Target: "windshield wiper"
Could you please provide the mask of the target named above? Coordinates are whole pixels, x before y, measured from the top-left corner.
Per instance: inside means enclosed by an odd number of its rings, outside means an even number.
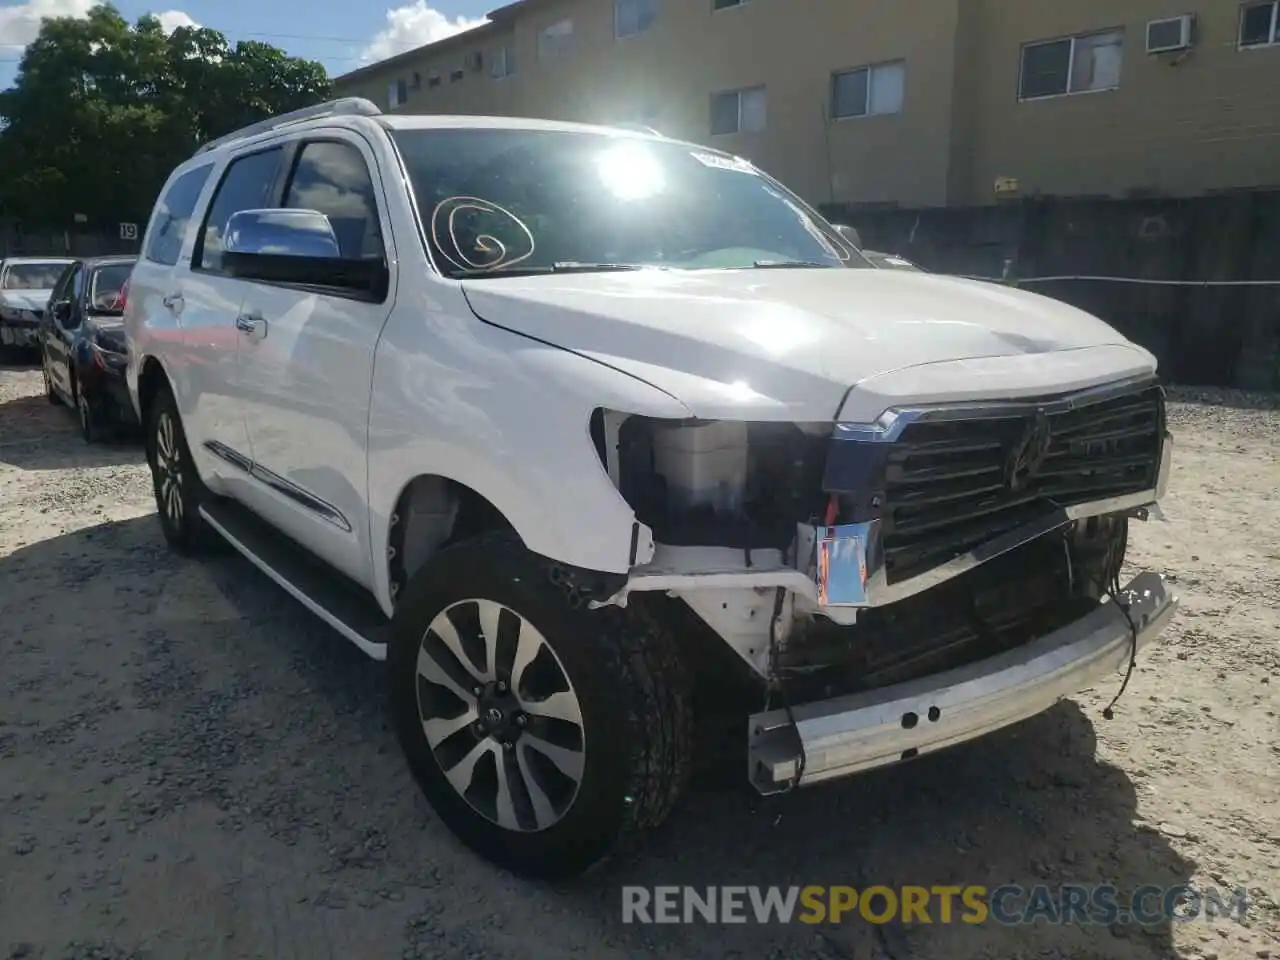
[[[833,264],[815,261],[785,260],[760,260],[753,263],[753,267],[757,269],[802,268],[831,268]]]
[[[569,261],[560,261],[550,265],[501,267],[493,268],[478,268],[452,271],[452,275],[465,278],[527,276],[567,273],[620,272],[659,268],[652,265]]]

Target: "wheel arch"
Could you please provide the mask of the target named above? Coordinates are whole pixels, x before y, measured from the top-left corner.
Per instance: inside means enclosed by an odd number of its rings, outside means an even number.
[[[140,360],[137,382],[137,394],[139,421],[145,429],[157,393],[162,387],[172,388],[167,372],[159,359],[152,355],[147,355]]]
[[[396,498],[388,521],[385,546],[379,563],[386,577],[390,599],[394,603],[399,591],[418,569],[441,549],[465,539],[485,533],[508,530],[524,543],[521,533],[508,517],[489,497],[467,484],[442,474],[423,473],[405,482]]]

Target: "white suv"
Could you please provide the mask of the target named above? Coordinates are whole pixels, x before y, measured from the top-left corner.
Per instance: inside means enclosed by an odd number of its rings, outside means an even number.
[[[747,160],[641,131],[503,118],[381,115],[370,102],[348,98],[258,124],[208,145],[171,174],[152,216],[128,294],[129,386],[143,422],[163,533],[176,550],[192,552],[215,533],[372,658],[387,660],[391,713],[411,769],[442,819],[474,850],[518,872],[560,877],[586,870],[635,830],[662,822],[686,786],[696,745],[711,758],[733,751],[753,787],[766,795],[905,760],[1019,721],[1120,670],[1167,624],[1177,602],[1154,572],[1118,584],[1130,517],[1144,517],[1165,488],[1171,447],[1153,357],[1099,320],[1062,303],[997,285],[871,266],[837,228]]]

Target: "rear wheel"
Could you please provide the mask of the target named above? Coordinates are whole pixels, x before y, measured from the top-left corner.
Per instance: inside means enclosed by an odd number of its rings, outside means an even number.
[[[98,420],[87,397],[82,390],[78,390],[76,396],[76,405],[82,437],[86,443],[92,444],[99,441],[101,432]]]
[[[612,607],[592,612],[555,578],[557,566],[528,552],[510,533],[486,534],[448,549],[418,571],[400,595],[388,657],[391,707],[398,736],[415,777],[443,821],[469,847],[502,867],[530,876],[560,878],[578,875],[606,857],[626,835],[664,820],[688,781],[692,736],[687,677],[672,640],[660,624]]]
[[[208,497],[208,493],[196,470],[172,393],[166,385],[159,388],[151,406],[145,441],[147,457],[151,470],[159,517],[163,533],[170,546],[181,553],[190,554],[202,551],[212,543],[213,534],[199,512],[199,506]]]

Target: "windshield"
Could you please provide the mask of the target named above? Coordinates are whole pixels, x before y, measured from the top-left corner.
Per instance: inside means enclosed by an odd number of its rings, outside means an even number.
[[[129,263],[121,263],[101,267],[94,272],[91,283],[90,294],[90,303],[93,310],[101,312],[115,312],[120,310],[121,289],[130,275],[133,265]]]
[[[406,164],[432,255],[445,274],[453,277],[574,268],[648,266],[689,269],[746,268],[792,264],[814,267],[868,266],[809,206],[743,160],[683,144],[593,133],[500,129],[395,130],[393,135]]]
[[[67,262],[43,262],[15,263],[7,266],[0,277],[0,290],[52,290],[67,265]]]

